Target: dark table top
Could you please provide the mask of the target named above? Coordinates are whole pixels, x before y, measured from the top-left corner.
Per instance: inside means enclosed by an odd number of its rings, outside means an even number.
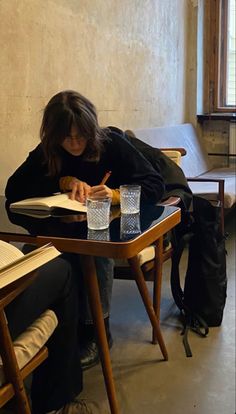
[[[180,209],[171,206],[151,205],[145,205],[141,206],[140,214],[132,215],[125,215],[121,216],[119,208],[112,208],[112,215],[109,229],[105,230],[89,230],[87,227],[86,214],[76,213],[67,211],[59,212],[55,215],[49,215],[45,217],[32,217],[28,215],[12,212],[9,208],[4,197],[0,195],[0,239],[7,235],[19,236],[19,241],[22,236],[36,237],[40,236],[45,237],[69,239],[84,241],[90,240],[99,242],[117,244],[130,242],[138,238],[143,234],[153,228],[157,228],[157,240],[158,236],[158,224],[165,222],[171,217],[174,217],[174,221],[167,230],[167,231],[180,221]],[[162,236],[163,230],[160,234]]]

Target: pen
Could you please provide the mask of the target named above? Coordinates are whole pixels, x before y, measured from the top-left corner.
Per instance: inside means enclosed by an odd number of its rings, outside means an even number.
[[[104,185],[106,183],[112,172],[113,171],[109,171],[107,172],[106,172],[101,182],[100,181],[100,185]]]

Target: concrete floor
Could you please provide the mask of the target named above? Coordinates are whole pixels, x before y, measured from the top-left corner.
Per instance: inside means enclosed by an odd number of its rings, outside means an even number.
[[[222,326],[218,328],[211,328],[207,338],[201,338],[192,332],[188,335],[193,354],[193,358],[186,358],[182,343],[181,326],[179,319],[179,313],[173,302],[169,285],[169,263],[165,263],[163,280],[161,316],[163,336],[169,353],[169,362],[162,360],[159,347],[151,344],[151,328],[134,281],[114,281],[111,320],[111,327],[114,343],[111,353],[113,371],[121,414],[235,414],[235,235],[235,218],[232,214],[226,221],[226,230],[230,233],[226,242],[227,252],[228,294]],[[81,397],[88,398],[98,402],[101,408],[101,414],[105,414],[109,412],[101,367],[98,365],[84,373],[84,390]],[[10,414],[9,410],[0,409],[0,414]],[[186,254],[182,265],[183,275],[186,265]],[[147,285],[152,289],[152,282]]]
[[[226,221],[226,230],[230,233],[226,242],[227,252],[228,294],[222,326],[210,329],[208,337],[202,338],[191,332],[188,337],[194,357],[186,358],[180,334],[181,326],[178,317],[179,313],[173,302],[169,286],[169,264],[165,263],[162,299],[162,330],[169,354],[169,362],[162,361],[159,347],[150,343],[151,333],[150,324],[141,301],[134,282],[130,281],[114,281],[111,321],[111,328],[114,339],[114,343],[111,353],[113,371],[121,414],[224,414],[235,414],[235,219],[232,214]],[[100,365],[85,372],[84,390],[83,395],[100,402],[102,414],[108,413],[104,384]],[[150,291],[153,285],[149,282]],[[187,263],[182,263],[183,269]]]

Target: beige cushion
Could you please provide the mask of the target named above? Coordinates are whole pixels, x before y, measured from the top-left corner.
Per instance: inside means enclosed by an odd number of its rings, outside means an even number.
[[[148,262],[154,259],[155,255],[155,247],[152,245],[151,245],[142,250],[138,255],[139,263],[141,267],[143,264]],[[129,266],[128,261],[125,259],[115,259],[115,266],[120,267],[125,267]],[[169,243],[169,244],[165,249],[165,251],[171,248],[171,243]]]
[[[175,150],[162,150],[163,153],[167,156],[179,166],[181,165],[181,153],[179,151]]]
[[[39,351],[47,341],[52,334],[58,324],[57,318],[54,312],[48,309],[30,326],[14,341],[14,348],[16,356],[17,361],[20,369],[24,367]],[[0,356],[0,386],[5,382],[2,360]]]

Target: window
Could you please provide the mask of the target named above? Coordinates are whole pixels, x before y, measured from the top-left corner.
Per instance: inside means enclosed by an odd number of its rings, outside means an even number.
[[[236,72],[236,63],[235,65],[236,57],[236,31],[235,22],[236,4],[235,0],[229,0],[228,14],[227,19],[228,19],[227,30],[227,55],[226,60],[227,64],[226,71],[226,94],[225,92],[226,99],[226,103],[225,101],[226,106],[236,106],[236,84],[235,80]]]
[[[207,106],[210,113],[217,112],[231,112],[235,111],[236,99],[236,84],[235,79],[236,68],[235,64],[236,56],[236,41],[235,24],[236,0],[210,0],[206,2],[205,16],[208,32],[205,38],[207,44],[205,49],[206,55],[206,68],[205,77],[206,81],[205,90]]]

